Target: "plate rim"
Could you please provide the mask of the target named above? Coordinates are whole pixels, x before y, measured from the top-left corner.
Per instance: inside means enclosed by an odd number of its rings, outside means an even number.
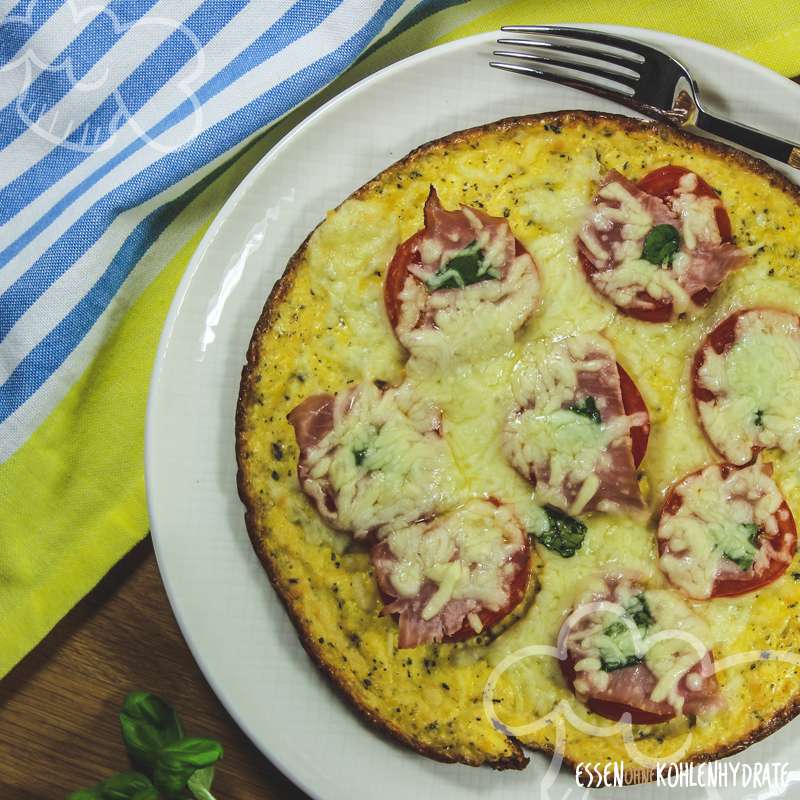
[[[170,606],[183,638],[204,678],[226,711],[259,752],[291,782],[312,798],[323,798],[285,758],[267,746],[262,737],[254,735],[235,704],[231,702],[222,684],[205,661],[199,646],[193,639],[176,589],[168,577],[169,569],[161,542],[166,533],[159,532],[158,515],[152,489],[157,448],[154,443],[156,419],[160,410],[159,387],[171,341],[188,291],[206,256],[221,229],[236,210],[242,198],[290,143],[334,108],[376,83],[389,78],[412,65],[444,56],[449,52],[496,40],[501,31],[497,28],[434,46],[400,59],[366,76],[328,100],[291,129],[253,165],[219,210],[193,252],[171,301],[158,342],[147,393],[144,440],[144,469],[147,509],[153,546],[159,572]],[[551,24],[558,27],[566,26],[588,28],[635,38],[640,34],[660,39],[665,44],[676,42],[740,63],[742,67],[767,79],[788,85],[800,93],[800,86],[790,79],[761,64],[736,53],[699,40],[663,31],[633,26],[577,22]],[[415,147],[423,146],[426,142],[420,142]]]

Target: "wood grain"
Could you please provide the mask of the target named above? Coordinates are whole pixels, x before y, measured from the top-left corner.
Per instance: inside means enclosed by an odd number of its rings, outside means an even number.
[[[175,705],[189,734],[213,736],[222,742],[226,752],[214,786],[216,795],[227,800],[300,800],[306,796],[278,772],[245,737],[216,699],[196,665],[177,627],[158,573],[149,537],[116,566],[89,596],[64,618],[47,639],[0,683],[0,799],[5,800],[62,800],[69,791],[95,783],[112,773],[128,768],[116,717],[126,691],[141,688],[160,694]]]
[[[114,772],[129,769],[116,718],[124,695],[131,689],[146,689],[166,698],[176,707],[189,735],[207,735],[222,741],[225,752],[214,783],[215,795],[224,800],[275,799],[301,800],[305,795],[282,776],[244,736],[210,690],[182,637],[169,606],[148,538],[123,559],[72,612],[65,617],[47,639],[0,683],[0,799],[5,800],[62,800],[71,790],[94,784]]]

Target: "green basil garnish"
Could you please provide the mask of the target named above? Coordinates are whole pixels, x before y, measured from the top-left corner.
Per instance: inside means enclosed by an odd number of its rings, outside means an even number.
[[[654,227],[647,235],[644,240],[642,258],[657,266],[665,266],[670,263],[680,247],[680,239],[678,231],[674,226],[667,224],[661,224]]]
[[[586,526],[578,520],[571,517],[564,512],[554,507],[547,505],[543,509],[548,519],[548,529],[537,536],[538,541],[545,547],[558,553],[563,557],[568,558],[574,556],[575,552],[580,549],[586,533]]]
[[[629,626],[621,621],[614,621],[602,631],[607,640],[600,645],[600,652],[601,668],[607,673],[643,662],[643,658],[636,654],[632,632]]]
[[[426,279],[426,286],[431,292],[441,289],[460,288],[486,280],[500,278],[500,273],[485,261],[485,254],[478,246],[477,241],[473,241],[446,262],[432,275]]]
[[[164,748],[159,752],[153,775],[154,784],[169,798],[178,797],[187,786],[188,782],[197,770],[205,770],[218,761],[222,755],[222,749],[218,742],[210,739],[196,738],[185,738]]]
[[[764,411],[759,409],[755,412],[754,419],[754,423],[757,427],[762,428],[764,427],[763,419]]]
[[[357,466],[362,465],[366,457],[367,453],[367,447],[359,449],[353,449],[353,453],[355,462]]]
[[[171,706],[156,696],[145,692],[133,692],[126,696],[120,716],[122,737],[130,759],[141,771],[117,774],[93,787],[76,791],[69,795],[68,800],[182,800],[190,795],[196,800],[215,800],[210,790],[214,774],[213,766],[223,755],[222,746],[213,739],[185,737],[179,718]]]
[[[644,594],[640,593],[629,600],[625,606],[625,614],[632,618],[637,627],[646,631],[655,622],[648,605]]]
[[[568,406],[568,410],[576,414],[586,417],[599,425],[601,422],[601,416],[596,404],[595,400],[592,396],[588,396],[580,403]]]
[[[606,640],[600,646],[600,657],[602,669],[607,672],[614,671],[643,662],[643,658],[636,651],[632,627],[623,620],[627,619],[632,620],[641,636],[645,636],[649,627],[655,623],[644,594],[640,593],[631,598],[625,603],[622,618],[615,621],[608,625],[603,631]]]
[[[730,537],[722,543],[723,555],[730,560],[737,564],[742,571],[747,571],[753,564],[757,550],[757,541],[759,534],[759,526],[753,523],[749,523],[740,525],[740,527],[745,535],[744,539],[737,537]]]

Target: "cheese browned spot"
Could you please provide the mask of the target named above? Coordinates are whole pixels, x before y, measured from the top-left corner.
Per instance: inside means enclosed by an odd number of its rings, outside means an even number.
[[[521,524],[509,505],[482,499],[473,499],[457,509],[427,521],[393,530],[373,548],[372,559],[379,586],[387,602],[382,613],[399,615],[399,647],[413,647],[426,642],[436,642],[462,634],[461,638],[480,633],[489,619],[495,621],[513,608],[523,596],[529,570],[528,538]]]
[[[665,719],[680,714],[709,713],[720,706],[719,688],[714,673],[712,655],[706,644],[712,637],[704,621],[691,610],[677,593],[668,590],[648,588],[638,576],[623,573],[593,578],[579,597],[575,607],[562,628],[559,640],[576,695],[591,706],[599,701]]]
[[[398,306],[395,330],[400,341],[414,357],[445,367],[452,359],[473,360],[489,354],[502,352],[513,344],[514,334],[532,314],[539,301],[540,283],[537,269],[530,255],[516,240],[506,220],[489,216],[477,209],[464,207],[456,211],[446,211],[441,206],[435,191],[433,187],[425,206],[425,227],[411,247],[406,279],[397,298]]]
[[[742,581],[744,587],[779,562],[786,568],[792,559],[794,536],[789,532],[782,534],[781,515],[789,515],[781,491],[771,477],[771,468],[767,465],[758,464],[739,469],[713,464],[687,476],[673,490],[660,519],[658,533],[661,554],[660,565],[672,584],[693,598],[704,599],[711,597],[718,581]],[[788,535],[792,542],[783,541]]]
[[[585,334],[550,342],[539,342],[529,347],[515,368],[512,385],[516,406],[507,420],[504,435],[504,451],[511,464],[535,484],[537,501],[576,514],[589,510],[612,511],[623,509],[640,510],[643,506],[636,478],[630,433],[631,428],[648,423],[644,411],[629,416],[624,413],[616,358],[610,343],[598,334]]]
[[[649,194],[617,172],[610,171],[600,185],[590,213],[579,232],[578,244],[590,281],[597,290],[620,308],[633,312],[651,312],[663,307],[668,315],[695,311],[694,297],[701,294],[713,292],[730,270],[744,262],[746,256],[731,243],[722,241],[715,213],[721,205],[719,198],[696,194],[698,179],[692,171],[685,174],[668,200]],[[648,237],[658,228],[677,237],[677,252],[669,252],[662,263],[653,263],[652,256],[646,258]]]
[[[795,314],[769,308],[756,308],[737,313],[722,323],[709,335],[698,353],[695,366],[694,387],[700,420],[711,443],[725,458],[735,464],[745,464],[752,458],[753,452],[763,448],[776,448],[788,452],[796,450],[800,444],[800,318]]]
[[[308,398],[291,412],[289,418],[294,427],[301,452],[297,473],[302,487],[327,523],[360,538],[385,525],[407,524],[455,503],[456,469],[441,431],[442,420],[439,410],[424,400],[414,397],[405,386],[383,390],[371,383],[365,383],[335,395],[316,395]]]

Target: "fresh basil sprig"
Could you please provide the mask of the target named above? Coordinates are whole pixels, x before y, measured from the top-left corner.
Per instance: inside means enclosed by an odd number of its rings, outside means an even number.
[[[178,800],[191,797],[195,800],[215,800],[210,791],[214,773],[214,765],[223,755],[222,746],[213,739],[186,737],[177,714],[169,704],[156,696],[145,692],[132,692],[125,699],[120,716],[122,737],[130,759],[141,772],[128,772],[113,776],[91,788],[80,790],[69,795],[68,800]]]
[[[671,263],[674,256],[680,249],[680,237],[677,229],[669,224],[660,224],[651,229],[644,239],[642,258],[657,266],[665,266]]]

